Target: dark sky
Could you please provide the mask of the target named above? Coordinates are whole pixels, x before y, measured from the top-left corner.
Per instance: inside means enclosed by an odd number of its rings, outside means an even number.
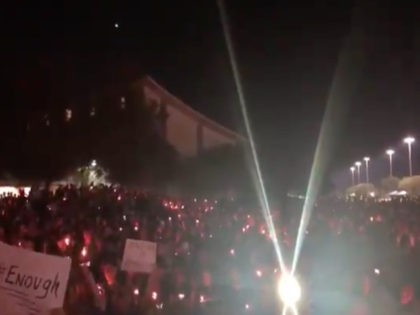
[[[41,107],[46,103],[65,102],[79,96],[106,78],[118,80],[119,76],[113,74],[114,69],[124,66],[124,73],[133,76],[146,72],[193,107],[234,129],[241,130],[241,120],[236,92],[215,0],[199,0],[157,1],[111,2],[111,1],[74,2],[56,7],[46,5],[10,4],[3,14],[2,76],[6,106],[2,109],[17,117],[20,109],[26,107]],[[244,83],[246,97],[262,164],[270,183],[276,184],[278,188],[304,188],[312,161],[312,157],[339,55],[352,24],[353,1],[270,1],[266,0],[244,1],[226,0],[239,66]],[[332,161],[328,166],[327,178],[334,178],[342,171],[347,172],[351,163],[366,154],[377,160],[383,160],[383,151],[389,146],[397,146],[408,132],[419,136],[420,98],[420,17],[414,1],[402,8],[382,1],[360,1],[364,4],[361,24],[366,28],[366,43],[361,52],[366,60],[348,111],[337,135],[338,144],[331,153]],[[382,161],[377,171],[379,177],[383,167]]]

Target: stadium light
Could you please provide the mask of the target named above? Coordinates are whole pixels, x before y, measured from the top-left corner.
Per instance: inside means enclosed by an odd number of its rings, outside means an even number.
[[[392,157],[395,152],[393,149],[388,149],[386,152],[386,153],[389,157],[389,176],[392,177],[393,175],[393,167],[392,163],[393,161]]]
[[[352,186],[356,185],[355,184],[355,176],[354,178],[355,167],[353,166],[351,167],[350,168],[352,180]]]
[[[405,142],[408,146],[408,151],[409,169],[409,175],[412,176],[412,167],[411,146],[414,141],[415,143],[415,138],[411,136],[407,136],[409,137],[404,138],[404,144]]]
[[[355,165],[357,168],[357,174],[358,180],[358,184],[360,184],[361,180],[360,175],[360,171],[361,163],[360,161],[356,161],[355,164]]]
[[[366,170],[366,183],[369,183],[369,164],[370,158],[368,157],[364,157],[365,164]]]

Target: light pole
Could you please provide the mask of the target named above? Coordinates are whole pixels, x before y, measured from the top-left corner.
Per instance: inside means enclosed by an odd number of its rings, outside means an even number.
[[[409,168],[409,175],[412,176],[412,167],[411,146],[415,139],[414,137],[409,136],[405,138],[404,141],[408,146],[408,150]]]
[[[360,175],[360,171],[361,163],[360,161],[356,161],[355,164],[355,165],[357,168],[357,172],[358,184],[360,184],[361,180]]]
[[[389,176],[391,177],[393,176],[393,172],[392,157],[395,152],[393,149],[388,149],[386,152],[386,153],[389,157]]]
[[[364,157],[365,164],[366,168],[366,183],[369,183],[369,164],[370,158],[368,157]]]
[[[355,167],[353,166],[351,167],[350,167],[352,182],[352,186],[356,185],[355,184],[355,175],[354,177]]]

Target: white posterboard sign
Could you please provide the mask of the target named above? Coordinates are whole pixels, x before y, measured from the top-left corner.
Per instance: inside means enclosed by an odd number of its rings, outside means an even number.
[[[125,245],[121,269],[125,271],[144,273],[151,273],[155,267],[156,263],[156,256],[157,248],[156,243],[147,241],[135,240],[131,239],[127,239]]]
[[[5,244],[0,242],[0,306],[2,315],[42,315],[49,312],[53,309],[62,308],[68,281],[71,264],[71,259],[34,252]]]

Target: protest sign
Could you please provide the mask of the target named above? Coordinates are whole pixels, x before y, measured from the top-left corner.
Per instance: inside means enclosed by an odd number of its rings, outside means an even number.
[[[124,253],[121,268],[122,270],[127,271],[143,273],[148,273],[152,272],[155,267],[156,263],[156,254],[157,248],[156,243],[152,242],[137,240],[127,239],[125,245]]]
[[[16,247],[10,246],[0,242],[0,304],[2,308],[1,315],[40,315],[52,309],[62,308],[66,290],[72,259],[38,253]]]

